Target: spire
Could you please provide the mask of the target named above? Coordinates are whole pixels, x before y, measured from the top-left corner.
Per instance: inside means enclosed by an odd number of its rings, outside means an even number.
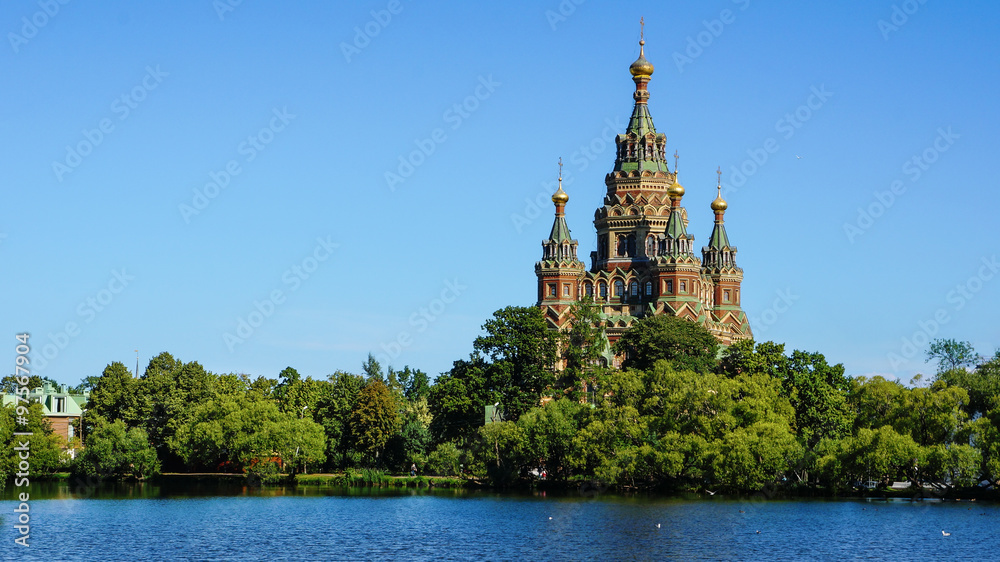
[[[735,255],[737,251],[736,247],[730,245],[724,223],[724,214],[728,207],[728,203],[722,198],[721,191],[721,166],[717,171],[719,178],[717,185],[717,197],[710,205],[715,214],[715,223],[709,241],[709,245],[703,248],[703,266],[711,269],[736,268]]]
[[[665,239],[664,253],[675,256],[683,254],[688,255],[692,254],[692,250],[694,237],[687,233],[680,203],[685,191],[676,176],[676,163],[675,165],[675,181],[668,189],[668,194],[671,200],[672,206],[664,235]],[[675,159],[678,157],[675,152]]]
[[[578,242],[572,239],[571,233],[565,219],[565,206],[569,199],[568,194],[563,190],[561,173],[562,167],[562,162],[560,157],[559,162],[559,170],[558,188],[552,197],[555,208],[555,218],[548,239],[542,242],[543,248],[543,260],[556,260],[560,262],[578,262],[577,255]]]
[[[619,135],[616,141],[618,152],[615,165],[615,171],[639,171],[648,170],[669,173],[669,169],[664,152],[666,143],[665,135],[657,133],[647,104],[649,96],[647,87],[654,70],[653,65],[644,57],[644,19],[640,19],[641,28],[640,51],[638,59],[630,65],[629,70],[635,85],[633,111],[624,135]]]
[[[644,19],[640,18],[641,29],[640,52],[638,59],[630,65],[629,69],[636,87],[633,97],[635,101],[635,106],[626,132],[632,132],[642,137],[651,132],[655,134],[655,128],[647,106],[649,95],[647,88],[648,83],[654,71],[654,66],[644,57]]]
[[[562,178],[561,174],[562,166],[562,162],[560,157],[559,162],[559,167],[558,188],[551,198],[555,206],[555,220],[548,241],[560,243],[571,240],[571,233],[565,220],[564,209],[569,197],[562,187]]]

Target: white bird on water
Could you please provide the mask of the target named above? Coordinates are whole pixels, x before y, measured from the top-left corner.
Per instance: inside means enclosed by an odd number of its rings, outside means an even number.
[[[657,528],[661,528],[661,524],[659,523],[657,523],[656,526]]]
[[[942,535],[946,537],[951,535],[952,534],[943,530],[942,531]]]

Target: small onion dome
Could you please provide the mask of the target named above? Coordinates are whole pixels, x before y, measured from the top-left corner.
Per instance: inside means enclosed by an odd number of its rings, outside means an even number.
[[[560,185],[558,189],[551,198],[553,202],[558,205],[564,205],[568,202],[569,198],[568,194],[564,191]]]
[[[638,59],[630,65],[629,70],[633,77],[648,77],[652,75],[654,71],[654,67],[649,61],[645,59],[643,50],[644,40],[640,40],[640,54]]]
[[[668,195],[672,198],[681,198],[685,193],[685,188],[678,182],[680,181],[676,181],[667,188]]]
[[[727,202],[721,197],[721,188],[717,197],[711,204],[712,211],[725,211],[728,207]]]

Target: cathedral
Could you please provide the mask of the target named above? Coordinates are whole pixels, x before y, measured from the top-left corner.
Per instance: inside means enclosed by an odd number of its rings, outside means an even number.
[[[625,133],[616,135],[616,155],[613,170],[604,177],[607,190],[602,206],[596,210],[594,223],[597,233],[597,250],[590,253],[590,268],[577,258],[578,242],[572,238],[564,213],[569,197],[560,184],[552,199],[556,212],[550,236],[542,242],[543,256],[535,265],[538,284],[538,304],[552,329],[560,329],[571,323],[570,311],[573,303],[590,298],[600,307],[608,341],[613,344],[637,319],[652,315],[669,314],[701,323],[724,345],[753,337],[748,320],[741,306],[741,283],[744,271],[735,264],[736,247],[731,245],[723,221],[728,206],[721,194],[721,172],[716,197],[710,204],[715,220],[707,245],[702,247],[700,259],[695,253],[694,236],[688,233],[688,213],[681,203],[686,191],[678,179],[676,153],[673,172],[666,159],[666,134],[656,132],[648,106],[648,84],[655,68],[643,55],[644,40],[640,40],[640,55],[629,69],[635,84],[634,107]]]

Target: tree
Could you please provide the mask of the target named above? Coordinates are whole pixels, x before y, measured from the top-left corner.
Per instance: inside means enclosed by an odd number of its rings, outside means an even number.
[[[22,442],[27,442],[30,456],[30,471],[32,475],[52,473],[64,469],[68,457],[61,448],[66,444],[65,440],[53,432],[50,421],[44,416],[43,406],[36,401],[26,405],[21,401],[0,408],[0,443],[7,444],[5,449],[0,452],[0,480],[5,481],[8,476],[16,472],[16,468],[21,460],[19,452],[14,449]],[[16,426],[17,417],[24,417],[28,423],[24,426]],[[14,431],[32,434],[27,436],[14,436]],[[18,406],[27,407],[27,412],[18,413]],[[0,483],[0,489],[4,488]]]
[[[707,372],[713,369],[717,363],[718,342],[712,334],[700,324],[670,315],[657,315],[640,319],[631,326],[615,344],[615,351],[625,355],[624,368],[632,368],[649,371],[658,360],[664,359],[670,361],[677,370],[691,370],[697,372]]]
[[[479,459],[484,463],[484,467],[488,476],[494,485],[505,486],[509,484],[518,477],[524,460],[523,455],[525,440],[524,431],[514,422],[506,421],[488,423],[478,429],[481,439]]]
[[[369,380],[377,380],[385,384],[385,378],[382,372],[382,368],[380,364],[371,353],[369,353],[366,360],[362,365],[363,371]]]
[[[426,399],[429,393],[430,385],[430,380],[427,374],[418,369],[413,370],[407,365],[403,370],[398,372],[399,381],[402,386],[405,398],[410,401],[416,401],[422,399]]]
[[[839,438],[849,433],[854,423],[854,413],[847,402],[846,391],[849,387],[849,382],[844,374],[844,368],[842,364],[830,366],[822,354],[794,351],[787,363],[787,368],[784,373],[775,373],[783,381],[783,387],[795,411],[795,422],[804,444],[811,449],[824,437]]]
[[[428,400],[428,405],[432,418],[430,430],[435,441],[439,443],[455,440],[467,440],[483,422],[485,405],[499,402],[499,392],[491,391],[487,378],[488,365],[480,355],[472,355],[469,360],[456,360],[449,372],[438,377],[430,388]]]
[[[476,338],[473,343],[473,349],[492,360],[486,372],[487,381],[483,392],[488,394],[494,391],[498,394],[507,419],[512,421],[534,406],[538,405],[542,392],[552,384],[557,347],[557,335],[549,329],[540,309],[536,307],[508,307],[494,312],[492,319],[487,320],[481,328],[487,333]],[[486,406],[484,401],[479,407]]]
[[[984,415],[990,410],[1000,405],[1000,350],[993,357],[980,363],[975,369],[971,371],[964,367],[948,369],[937,374],[935,380],[965,389],[968,394],[968,402],[966,409],[970,417],[976,417]]]
[[[565,333],[563,342],[565,362],[565,369],[563,373],[564,385],[572,385],[588,375],[599,365],[605,353],[608,349],[608,341],[604,331],[600,308],[588,297],[572,306],[570,313],[572,324]]]
[[[741,427],[727,434],[717,442],[718,449],[713,464],[716,482],[721,485],[739,491],[758,491],[770,484],[779,482],[784,474],[790,470],[801,454],[801,448],[788,424],[762,421],[745,428]]]
[[[122,420],[127,426],[132,427],[139,425],[142,420],[138,393],[139,385],[125,366],[120,362],[113,362],[106,367],[97,382],[87,404],[88,412],[101,417],[109,421]]]
[[[321,426],[309,419],[299,418],[292,413],[280,411],[277,404],[269,400],[246,401],[234,396],[224,396],[201,403],[193,408],[187,423],[179,428],[174,440],[176,449],[190,468],[203,467],[214,471],[224,462],[246,469],[260,462],[269,462],[274,457],[280,458],[290,472],[299,466],[305,467],[308,463],[321,462],[325,459],[325,437]]]
[[[524,434],[525,457],[530,461],[540,459],[544,461],[550,475],[564,479],[568,474],[568,458],[571,454],[572,441],[579,429],[584,406],[565,397],[545,405],[531,409],[517,421]]]
[[[938,373],[955,369],[959,369],[975,366],[980,359],[970,342],[959,342],[953,339],[939,339],[931,340],[925,363],[935,359],[938,363]]]
[[[359,450],[377,459],[381,451],[389,439],[399,430],[400,424],[399,408],[392,394],[384,383],[377,379],[369,379],[368,384],[361,390],[349,420],[352,435]]]
[[[84,451],[75,466],[75,472],[89,476],[96,476],[115,479],[124,479],[128,478],[145,479],[159,472],[160,464],[155,451],[149,442],[145,430],[136,427],[127,428],[124,422],[119,419],[111,422],[95,416],[93,431],[86,436]]]
[[[365,382],[362,376],[339,371],[328,376],[328,382],[320,386],[313,419],[322,425],[327,439],[326,448],[329,467],[341,468],[348,465],[355,456],[354,452],[356,448],[350,432],[349,419]]]

